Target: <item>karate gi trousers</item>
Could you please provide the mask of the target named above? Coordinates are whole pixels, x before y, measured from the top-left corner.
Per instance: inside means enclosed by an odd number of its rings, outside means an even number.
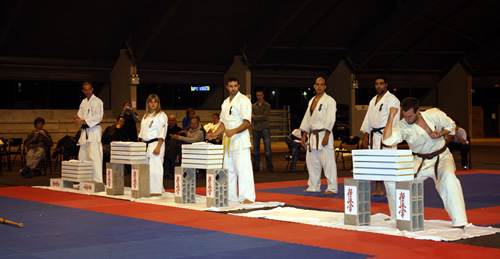
[[[91,142],[87,142],[81,145],[80,144],[79,156],[79,160],[88,161],[93,162],[93,181],[101,183],[103,182],[102,173],[103,153],[102,146],[101,142],[93,141]]]
[[[146,163],[148,163],[150,168],[150,194],[161,194],[164,192],[163,179],[163,163],[164,157],[165,143],[163,143],[159,154],[154,156],[153,152],[156,148],[158,144],[158,141],[154,141],[156,142],[149,143],[147,149],[147,158]]]
[[[224,168],[228,169],[228,193],[230,201],[237,201],[241,202],[245,200],[249,200],[255,202],[256,197],[255,190],[253,175],[252,164],[251,159],[250,148],[245,148],[238,150],[230,152],[226,150],[224,157]]]
[[[429,178],[433,179],[435,183],[435,187],[439,194],[443,202],[445,208],[452,221],[452,226],[462,226],[468,224],[465,209],[465,204],[463,196],[463,193],[460,182],[455,174],[456,168],[454,158],[447,148],[440,156],[437,171],[437,180],[435,174],[434,167],[437,157],[430,159],[426,159],[420,170],[414,180],[423,181]],[[395,194],[395,182],[386,182],[389,184],[386,184],[389,206],[395,207],[395,203],[396,199]],[[416,171],[422,162],[422,158],[414,156],[414,171]],[[425,191],[424,193],[424,200],[425,198]]]
[[[312,148],[310,153],[308,149],[306,152],[306,161],[309,174],[308,185],[307,192],[320,192],[321,184],[321,172],[323,168],[328,183],[326,191],[338,192],[337,169],[335,159],[335,153],[334,149],[329,149],[324,147],[321,150],[313,149]]]

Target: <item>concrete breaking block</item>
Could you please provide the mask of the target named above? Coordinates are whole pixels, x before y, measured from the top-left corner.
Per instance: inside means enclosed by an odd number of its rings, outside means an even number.
[[[345,225],[353,225],[357,226],[370,225],[371,219],[370,186],[370,181],[365,180],[345,179],[344,184],[344,201],[345,205],[344,222]]]
[[[150,197],[150,169],[149,164],[133,164],[131,172],[131,195],[133,198]]]
[[[228,207],[228,169],[207,169],[206,176],[206,194],[207,202],[206,200],[207,207]]]
[[[123,195],[124,193],[124,164],[107,163],[106,166],[106,193],[109,195]]]
[[[176,203],[195,203],[196,201],[195,197],[196,193],[195,194],[196,180],[196,168],[189,168],[175,167],[174,185],[175,193],[174,199]]]
[[[104,185],[103,183],[97,182],[81,182],[80,185],[79,190],[83,192],[87,192],[91,193],[96,192],[102,192],[105,190]]]
[[[400,230],[415,231],[424,230],[424,197],[423,182],[419,181],[409,181],[405,182],[396,182],[396,227]]]
[[[61,178],[51,178],[50,181],[50,185],[51,187],[62,188],[73,188],[73,181],[68,181],[64,180]]]

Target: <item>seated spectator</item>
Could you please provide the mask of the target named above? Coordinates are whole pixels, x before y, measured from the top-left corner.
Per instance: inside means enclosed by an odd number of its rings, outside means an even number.
[[[193,108],[189,107],[186,111],[186,118],[185,116],[182,122],[182,128],[183,130],[187,130],[190,125],[191,119],[195,116],[195,112]]]
[[[137,129],[136,124],[140,121],[137,116],[137,114],[134,110],[130,102],[126,101],[123,106],[123,109],[119,117],[123,117],[125,121],[123,128],[125,132],[125,137],[124,141],[130,141],[137,142],[138,140]]]
[[[104,164],[110,161],[110,143],[114,141],[125,141],[126,139],[126,131],[124,127],[125,122],[125,118],[120,116],[117,120],[115,124],[107,127],[102,135],[101,140],[103,151],[103,158]]]
[[[299,129],[294,129],[291,134],[285,137],[284,141],[287,143],[289,150],[291,154],[291,158],[290,171],[291,171],[295,170],[296,166],[297,157],[301,151],[305,154],[305,149],[303,148],[301,143],[302,131]]]
[[[467,170],[468,160],[469,144],[467,140],[467,134],[464,128],[459,127],[459,122],[455,121],[456,126],[454,135],[448,135],[446,136],[447,146],[452,153],[455,149],[456,150],[460,151],[461,157],[461,162],[463,169]]]
[[[165,160],[170,160],[166,163],[169,167],[166,171],[166,176],[173,175],[174,173],[175,161],[177,157],[181,152],[181,144],[200,142],[204,140],[205,135],[200,124],[200,120],[198,116],[191,119],[190,129],[185,137],[175,134],[172,137],[168,142],[165,149]]]
[[[175,115],[170,115],[168,118],[168,123],[167,121],[168,128],[166,140],[168,142],[171,138],[174,135],[179,134],[182,130],[177,124],[177,120]]]
[[[49,132],[43,129],[45,121],[44,119],[39,117],[40,118],[36,118],[34,122],[35,130],[30,133],[25,141],[25,145],[27,149],[26,160],[26,166],[22,170],[23,176],[30,177],[34,176],[34,170],[37,166],[40,161],[47,155],[49,155],[51,146],[53,145],[53,142]]]
[[[52,158],[55,159],[57,155],[62,154],[63,154],[63,160],[66,161],[71,159],[72,158],[78,158],[79,151],[79,147],[77,144],[80,137],[81,132],[80,128],[76,133],[74,137],[67,135],[60,139],[57,144],[56,148],[52,154]]]
[[[212,116],[212,123],[207,123],[209,124],[204,125],[204,129],[207,135],[209,133],[215,132],[220,125],[220,118],[219,113],[214,113]],[[216,137],[215,139],[208,141],[209,142],[215,144],[222,144],[223,132],[217,136]]]

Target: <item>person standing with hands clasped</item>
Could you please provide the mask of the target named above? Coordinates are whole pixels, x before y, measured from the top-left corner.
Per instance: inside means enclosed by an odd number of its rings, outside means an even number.
[[[382,145],[382,135],[389,116],[389,111],[390,107],[400,108],[400,101],[393,94],[388,91],[388,85],[387,78],[383,76],[378,76],[375,80],[375,87],[377,95],[372,98],[369,104],[368,109],[362,124],[360,131],[364,133],[363,146],[364,149],[373,149],[377,150],[388,149],[397,149],[397,145],[389,146]],[[384,181],[376,181],[376,186],[375,191],[371,192],[371,195],[384,196],[384,191],[383,189]],[[399,117],[395,117],[393,120],[393,126],[399,121]],[[391,215],[395,215],[394,208],[391,208]],[[384,184],[396,184],[393,182],[387,182]]]
[[[224,163],[223,167],[228,170],[228,193],[230,201],[238,201],[242,203],[254,203],[256,197],[250,151],[251,144],[250,141],[250,135],[248,129],[251,123],[252,105],[249,98],[239,92],[240,85],[238,79],[231,77],[226,81],[226,87],[230,96],[226,98],[221,107],[221,123],[215,132],[207,134],[207,140],[215,139],[219,134],[224,133],[223,141],[224,151]]]
[[[320,192],[321,182],[321,171],[323,170],[328,182],[327,188],[324,194],[329,195],[338,193],[337,172],[335,159],[334,142],[332,130],[335,123],[336,115],[336,103],[334,99],[325,92],[327,87],[325,78],[320,77],[315,80],[314,88],[317,95],[309,101],[309,104],[300,127],[303,134],[301,141],[303,147],[307,149],[306,154],[306,161],[309,174],[308,187],[304,192]]]
[[[78,113],[74,117],[74,125],[81,128],[81,134],[78,143],[80,147],[78,156],[80,160],[93,162],[93,181],[101,183],[103,182],[102,177],[102,173],[103,151],[101,141],[102,128],[101,128],[100,123],[103,117],[103,102],[98,97],[93,94],[94,88],[92,83],[86,80],[82,85],[82,91],[85,95],[85,97],[82,101]]]
[[[161,196],[164,191],[163,182],[163,163],[165,146],[164,142],[167,134],[167,116],[161,109],[160,98],[155,94],[150,94],[147,99],[146,104],[146,112],[141,122],[141,128],[139,136],[140,140],[146,143],[147,147],[147,162],[150,166],[150,189],[151,197],[157,196]]]

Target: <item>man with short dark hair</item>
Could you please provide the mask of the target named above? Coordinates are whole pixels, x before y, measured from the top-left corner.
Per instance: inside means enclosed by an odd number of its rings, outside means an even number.
[[[223,141],[224,149],[224,168],[228,168],[228,192],[230,201],[238,201],[242,203],[254,203],[256,197],[250,151],[251,144],[250,141],[250,135],[248,129],[252,119],[252,105],[249,98],[239,92],[240,85],[238,79],[231,77],[226,80],[226,87],[230,96],[225,99],[221,107],[221,124],[216,131],[207,135],[207,139],[211,140],[216,138],[219,134],[224,133]]]
[[[75,126],[81,127],[81,134],[78,143],[80,147],[79,154],[79,160],[90,161],[93,163],[93,181],[98,182],[103,182],[102,177],[102,171],[103,153],[101,139],[102,130],[99,123],[102,121],[103,115],[103,102],[98,97],[93,94],[94,88],[92,83],[86,80],[82,85],[82,91],[85,96],[80,105],[77,115],[74,116],[74,122]]]
[[[264,143],[265,151],[266,163],[266,167],[269,172],[273,172],[272,154],[271,147],[271,140],[270,123],[269,119],[271,108],[270,104],[264,100],[264,92],[261,90],[256,91],[257,102],[252,105],[252,119],[253,149],[253,154],[254,158],[253,163],[253,168],[254,172],[260,171],[261,164],[260,151],[260,140],[262,139]]]
[[[410,97],[402,100],[401,107],[404,118],[393,128],[392,122],[395,117],[399,115],[399,111],[396,107],[391,107],[389,117],[383,135],[383,143],[386,145],[396,145],[405,139],[414,154],[414,165],[415,180],[423,181],[429,178],[433,179],[435,183],[435,187],[442,199],[445,208],[452,221],[452,226],[463,228],[467,223],[467,218],[465,210],[465,206],[461,184],[455,174],[456,169],[454,160],[452,155],[446,146],[444,136],[448,134],[454,134],[455,130],[455,123],[443,112],[436,108],[430,109],[423,112],[419,112],[419,102],[416,98]],[[393,196],[387,201],[395,203],[395,185],[386,185],[388,196]]]
[[[41,160],[50,153],[50,149],[53,144],[52,138],[47,130],[43,129],[45,123],[44,119],[39,117],[34,120],[34,124],[35,130],[30,133],[27,137],[25,141],[25,146],[27,147],[26,160],[26,165],[22,171],[23,175],[28,176],[28,177],[33,176],[33,171]]]
[[[388,91],[388,83],[386,77],[382,76],[375,77],[375,87],[377,95],[372,98],[368,106],[368,109],[362,124],[360,131],[364,133],[363,148],[380,150],[385,149],[397,149],[397,145],[389,146],[384,146],[382,143],[382,136],[387,119],[389,116],[389,111],[390,107],[396,107],[398,110],[400,106],[400,101],[393,94]],[[376,181],[376,189],[370,195],[377,195],[384,196],[383,181]],[[399,121],[399,117],[393,119],[393,126]],[[391,208],[391,214],[393,214],[393,208]]]

